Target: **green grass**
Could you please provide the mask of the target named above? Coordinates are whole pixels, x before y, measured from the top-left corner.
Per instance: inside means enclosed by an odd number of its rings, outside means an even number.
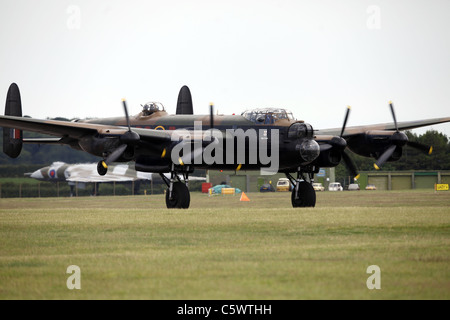
[[[191,208],[187,210],[166,210],[163,195],[147,196],[0,199],[0,299],[450,299],[450,193],[419,190],[407,192],[333,192],[317,193],[317,208],[294,209],[290,207],[290,193],[248,194],[251,202],[239,202],[239,196],[214,196],[192,193]],[[78,265],[81,269],[81,290],[69,290],[66,286],[68,265]],[[377,264],[381,270],[381,290],[368,290],[366,268]]]

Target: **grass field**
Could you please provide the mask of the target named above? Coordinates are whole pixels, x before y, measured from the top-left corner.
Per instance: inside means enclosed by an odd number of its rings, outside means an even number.
[[[191,208],[187,210],[166,210],[163,195],[106,197],[0,199],[0,299],[450,299],[450,193],[428,191],[382,192],[359,191],[355,192],[317,193],[317,208],[291,209],[289,193],[249,194],[250,202],[239,202],[239,196],[214,196],[192,193]],[[66,285],[68,265],[78,265],[81,271],[81,290],[69,290]],[[369,290],[365,284],[370,275],[366,271],[370,265],[378,265],[381,271],[381,289]]]

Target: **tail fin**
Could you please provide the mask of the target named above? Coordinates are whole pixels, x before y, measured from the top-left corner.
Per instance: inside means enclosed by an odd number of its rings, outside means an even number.
[[[189,89],[187,86],[183,86],[180,90],[178,97],[176,112],[176,114],[193,114],[193,107],[191,94]]]
[[[12,158],[17,158],[20,154],[22,149],[23,137],[23,133],[21,130],[10,128],[3,128],[3,150],[5,154]],[[22,112],[20,92],[16,83],[12,83],[9,88],[7,95],[5,107],[5,115],[9,116],[13,116],[22,117]]]

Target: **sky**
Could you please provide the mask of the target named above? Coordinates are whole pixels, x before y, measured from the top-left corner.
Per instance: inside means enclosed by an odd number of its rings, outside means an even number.
[[[290,109],[296,118],[308,122],[316,129],[341,127],[348,104],[352,107],[347,126],[392,122],[388,102],[393,101],[398,122],[450,116],[450,0],[398,0],[394,1],[360,0],[278,0],[221,0],[156,0],[94,0],[1,0],[0,5],[0,89],[5,97],[10,83],[16,82],[21,90],[23,113],[36,118],[59,117],[74,118],[123,116],[122,97],[127,100],[130,115],[141,111],[140,104],[150,101],[160,101],[169,113],[175,113],[178,91],[184,85],[190,86],[195,114],[207,114],[209,103],[213,102],[219,114],[239,114],[247,109],[259,107],[280,107]],[[430,128],[450,136],[450,123],[413,131],[420,134]]]

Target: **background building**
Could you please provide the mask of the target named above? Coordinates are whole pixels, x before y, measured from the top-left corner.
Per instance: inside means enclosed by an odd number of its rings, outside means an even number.
[[[362,172],[358,182],[361,188],[365,188],[366,184],[374,184],[377,188],[377,190],[397,190],[420,189],[433,189],[435,184],[450,184],[450,171],[431,171],[426,170],[422,171],[403,171],[381,172]]]
[[[369,184],[374,184],[378,190],[397,190],[420,189],[433,189],[435,184],[443,183],[444,184],[450,184],[450,171],[444,170],[423,170],[419,171],[362,171],[358,180],[354,182],[359,184],[362,190]],[[211,171],[208,172],[209,181],[213,186],[219,184],[225,183],[238,188],[246,192],[258,192],[260,188],[263,184],[270,183],[275,187],[279,178],[285,178],[285,175],[280,173],[268,176],[260,175],[260,171]],[[324,168],[315,177],[315,182],[319,182],[323,184],[326,191],[330,182],[335,182],[335,177],[334,168]],[[353,181],[352,177],[347,177],[342,181],[337,180],[345,187]]]

